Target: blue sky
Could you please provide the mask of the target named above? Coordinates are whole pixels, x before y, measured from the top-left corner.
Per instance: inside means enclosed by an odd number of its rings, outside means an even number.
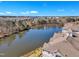
[[[50,2],[46,1],[25,1],[27,2],[23,1],[5,1],[7,2],[3,1],[5,2],[0,2],[0,16],[6,16],[4,15],[9,16],[79,16],[79,2],[75,1],[76,2],[72,1],[62,1],[64,2],[60,1],[48,1]]]

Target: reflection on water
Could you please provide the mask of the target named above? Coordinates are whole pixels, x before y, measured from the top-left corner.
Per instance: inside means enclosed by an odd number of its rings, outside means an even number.
[[[24,32],[26,31],[23,31],[18,34],[18,35],[21,39],[24,35]]]
[[[11,35],[11,36],[3,38],[0,39],[0,46],[4,44],[8,44],[8,45],[12,42],[13,42],[14,39],[15,41],[16,35]]]
[[[48,42],[50,38],[50,36],[51,38],[55,31],[56,32],[60,31],[63,29],[56,27],[41,27],[43,28],[39,28],[29,29],[31,30],[21,32],[17,34],[12,35],[9,37],[4,38],[0,39],[0,56],[19,56],[24,53],[27,52],[32,51],[32,50],[41,46],[45,43],[43,42]]]

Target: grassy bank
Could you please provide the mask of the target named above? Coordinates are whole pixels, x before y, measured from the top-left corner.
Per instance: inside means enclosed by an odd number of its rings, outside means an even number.
[[[34,50],[21,56],[22,57],[40,57],[42,52],[42,48],[40,47],[41,48],[37,48]]]

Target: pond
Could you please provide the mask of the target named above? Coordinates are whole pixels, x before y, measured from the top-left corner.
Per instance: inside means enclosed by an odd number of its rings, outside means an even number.
[[[40,28],[35,28],[21,32],[17,34],[12,35],[8,37],[0,39],[0,56],[3,57],[14,57],[18,56],[16,57],[20,56],[24,53],[25,53],[29,52],[37,48],[42,46],[44,43],[49,41],[49,40],[54,34],[56,32],[62,31],[62,28],[56,27],[44,27]]]

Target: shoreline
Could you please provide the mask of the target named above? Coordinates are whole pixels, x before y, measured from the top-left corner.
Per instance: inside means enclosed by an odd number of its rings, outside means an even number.
[[[68,23],[64,25],[62,32],[55,33],[53,37],[51,37],[49,42],[48,43],[44,43],[43,48],[42,46],[43,50],[42,55],[44,57],[49,57],[47,56],[52,57],[78,57],[79,55],[79,45],[78,47],[79,41],[79,33],[78,29],[79,27],[79,23],[73,22],[72,23]],[[74,31],[73,32],[73,30],[74,30]]]
[[[6,34],[4,33],[0,34],[0,39],[3,38],[11,36],[11,35],[16,34],[20,32],[28,30],[32,28],[42,27],[47,26],[48,26],[52,27],[50,26],[55,27],[63,27],[56,24],[41,24],[39,25],[32,26],[28,28],[21,30],[13,32],[15,33]]]
[[[0,35],[0,39],[3,38],[8,37],[12,35],[17,34],[24,31],[28,30],[30,29],[23,29],[25,30],[20,30],[20,31],[9,34],[6,34]]]
[[[42,48],[41,47],[34,49],[34,50],[24,54],[21,56],[19,57],[40,57],[42,53]]]

